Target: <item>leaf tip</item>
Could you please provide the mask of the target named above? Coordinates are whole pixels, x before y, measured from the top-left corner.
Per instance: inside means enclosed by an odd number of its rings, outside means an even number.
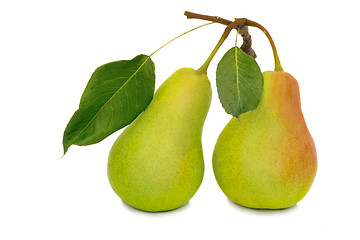
[[[71,144],[69,145],[67,141],[66,141],[64,137],[63,144],[63,155],[60,159],[64,156],[65,156],[65,155],[67,152]]]

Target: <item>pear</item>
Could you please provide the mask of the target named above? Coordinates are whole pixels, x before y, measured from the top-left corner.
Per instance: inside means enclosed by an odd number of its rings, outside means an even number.
[[[204,164],[201,140],[203,125],[210,106],[211,98],[211,87],[205,71],[188,68],[183,68],[178,70],[165,81],[156,92],[152,101],[144,112],[124,130],[112,146],[108,160],[108,178],[112,188],[128,205],[138,209],[151,212],[166,211],[178,208],[188,202],[198,189],[202,181],[204,173]]]
[[[315,146],[304,119],[301,109],[299,87],[296,79],[288,73],[281,71],[269,72],[263,72],[264,86],[261,101],[255,110],[242,114],[237,118],[233,117],[219,136],[213,154],[213,169],[217,182],[221,189],[228,198],[237,204],[251,208],[274,209],[287,208],[297,204],[306,194],[310,188],[315,177],[317,166],[317,159]]]

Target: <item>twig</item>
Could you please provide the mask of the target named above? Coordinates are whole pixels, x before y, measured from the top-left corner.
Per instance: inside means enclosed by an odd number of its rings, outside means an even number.
[[[224,33],[223,38],[226,39],[232,29],[238,29],[239,34],[241,35],[243,39],[243,43],[241,47],[242,50],[251,57],[255,59],[256,57],[255,51],[252,49],[252,45],[251,36],[248,31],[247,24],[247,19],[245,18],[238,18],[233,21],[228,20],[217,16],[211,16],[185,11],[184,14],[189,19],[197,19],[209,21],[222,24],[227,26],[227,27]]]
[[[203,20],[210,21],[218,23],[225,25],[228,25],[232,23],[232,21],[215,16],[211,16],[205,15],[194,13],[187,11],[185,11],[184,14],[189,19],[199,19]]]

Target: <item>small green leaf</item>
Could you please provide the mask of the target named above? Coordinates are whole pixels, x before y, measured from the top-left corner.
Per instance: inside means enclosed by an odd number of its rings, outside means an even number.
[[[148,55],[139,55],[131,60],[125,60],[108,63],[98,67],[92,75],[81,97],[79,108],[74,114],[70,120],[64,132],[63,141],[64,155],[70,146],[75,144],[81,146],[97,143],[101,141],[111,134],[132,122],[142,111],[144,111],[153,98],[155,83],[155,69],[154,64]]]
[[[217,66],[216,79],[217,90],[219,95],[219,98],[225,111],[237,118],[242,113],[256,109],[260,101],[263,87],[263,78],[262,73],[256,61],[245,53],[238,47],[234,47],[227,51]]]

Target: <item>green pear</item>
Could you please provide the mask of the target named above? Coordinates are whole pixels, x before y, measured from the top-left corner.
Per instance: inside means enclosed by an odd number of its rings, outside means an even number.
[[[252,208],[278,209],[291,207],[301,200],[309,190],[315,177],[317,166],[317,161],[315,145],[306,125],[301,108],[298,82],[289,74],[282,71],[269,72],[263,72],[264,86],[261,101],[255,110],[242,114],[237,118],[232,118],[218,138],[213,155],[213,168],[216,179],[221,189],[228,198],[237,204]]]
[[[184,205],[197,191],[202,181],[204,172],[204,164],[201,137],[204,122],[209,109],[212,95],[210,83],[204,71],[197,71],[191,68],[183,68],[178,70],[165,81],[156,92],[152,101],[144,112],[122,132],[113,145],[109,155],[108,164],[108,179],[113,189],[128,205],[141,210],[153,212],[172,210]]]

